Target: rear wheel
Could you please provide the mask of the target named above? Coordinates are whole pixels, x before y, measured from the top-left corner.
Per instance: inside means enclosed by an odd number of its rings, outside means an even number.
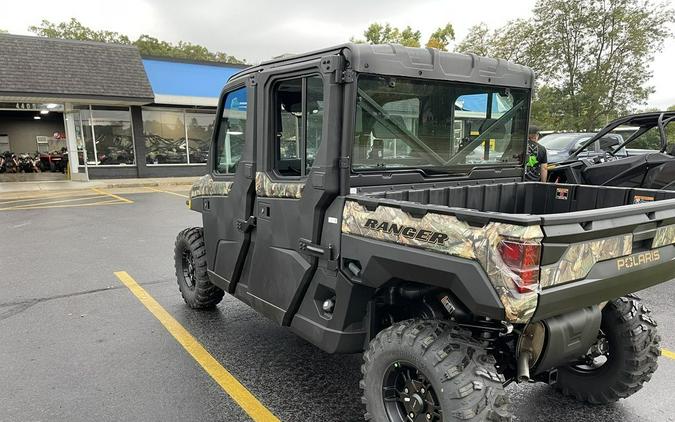
[[[660,353],[659,343],[660,339],[656,329],[657,323],[651,318],[649,309],[642,303],[640,298],[634,295],[630,295],[609,302],[603,310],[601,330],[598,336],[598,341],[581,361],[559,369],[555,388],[567,396],[593,404],[606,404],[628,397],[641,389],[645,382],[649,381],[653,372],[658,368],[657,360]]]
[[[202,228],[188,228],[178,234],[175,244],[175,263],[176,275],[180,292],[186,303],[192,308],[198,309],[215,307],[224,297],[224,291],[211,283],[208,278],[206,252]]]
[[[480,343],[470,337],[470,333],[456,329],[444,321],[432,320],[409,320],[395,324],[379,333],[371,342],[369,349],[364,354],[364,363],[361,368],[363,376],[361,383],[363,394],[362,400],[366,407],[365,420],[381,422],[399,422],[510,421],[509,400],[503,388],[503,377],[496,372],[494,358],[485,351]]]

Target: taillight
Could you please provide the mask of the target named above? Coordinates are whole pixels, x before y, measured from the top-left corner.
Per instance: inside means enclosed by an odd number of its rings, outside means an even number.
[[[537,242],[521,242],[510,240],[502,240],[499,244],[498,249],[504,263],[517,277],[513,280],[516,288],[519,293],[527,293],[535,290],[539,282],[539,268],[541,252],[541,244]]]

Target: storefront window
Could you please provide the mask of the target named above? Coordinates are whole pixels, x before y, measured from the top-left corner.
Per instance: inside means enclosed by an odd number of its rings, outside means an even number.
[[[134,151],[130,113],[128,109],[124,110],[105,110],[93,109],[92,114],[94,125],[94,132],[97,156],[97,164],[104,165],[131,165],[135,164],[134,155]]]
[[[207,161],[210,143],[214,129],[215,117],[215,113],[209,113],[186,111],[186,120],[188,141],[189,159],[189,163],[206,163]]]
[[[183,111],[168,111],[148,110],[144,109],[142,113],[146,150],[146,163],[151,164],[183,164],[187,163],[187,155],[185,131],[184,115]]]
[[[207,162],[209,148],[214,126],[215,114],[200,110],[164,109],[144,108],[142,112],[146,151],[146,164],[202,164]]]
[[[97,108],[91,109],[87,107],[80,110],[79,119],[74,120],[80,125],[75,130],[78,140],[78,150],[80,146],[80,136],[83,138],[88,165],[135,165],[135,159],[130,111],[125,108]]]
[[[88,165],[96,165],[96,155],[93,142],[91,119],[91,110],[87,107],[80,110],[80,121],[82,137],[83,137],[87,161]]]

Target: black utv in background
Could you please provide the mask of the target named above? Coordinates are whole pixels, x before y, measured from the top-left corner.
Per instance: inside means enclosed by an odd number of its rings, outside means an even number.
[[[184,229],[175,244],[176,273],[181,294],[191,308],[215,307],[226,292],[329,353],[364,353],[361,384],[367,421],[506,421],[512,418],[504,386],[511,382],[546,382],[566,395],[594,404],[610,403],[638,391],[656,369],[660,352],[655,320],[634,292],[670,280],[675,276],[675,192],[614,187],[522,182],[533,74],[530,69],[501,60],[392,45],[345,45],[264,63],[234,75],[223,90],[208,165],[209,173],[192,186],[188,207],[202,214],[203,227]]]
[[[563,160],[553,169],[549,171],[549,180],[555,182],[654,189],[675,189],[675,124],[668,125],[675,119],[675,112],[650,112],[622,117],[610,123],[593,137],[582,143],[569,158]],[[598,156],[592,153],[598,142],[611,136],[619,136],[609,133],[623,126],[628,126],[637,128],[625,141],[604,150]],[[630,149],[650,136],[658,140],[655,150]]]

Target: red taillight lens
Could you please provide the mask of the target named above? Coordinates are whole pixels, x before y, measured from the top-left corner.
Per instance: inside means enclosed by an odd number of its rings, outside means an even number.
[[[517,277],[513,280],[516,288],[519,293],[526,293],[534,290],[539,281],[539,268],[541,252],[541,245],[536,242],[521,242],[509,240],[502,240],[499,245],[498,249],[504,263]]]

